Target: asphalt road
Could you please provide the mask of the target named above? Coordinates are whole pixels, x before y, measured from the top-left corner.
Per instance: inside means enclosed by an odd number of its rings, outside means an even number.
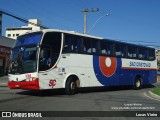
[[[70,96],[66,95],[65,94],[63,90],[59,90],[45,91],[37,92],[22,90],[11,90],[4,86],[0,86],[0,111],[160,111],[160,99],[152,97],[149,93],[147,92],[156,87],[160,87],[160,82],[150,86],[145,86],[143,89],[139,90],[132,90],[132,89],[128,87],[122,88],[118,87],[106,88],[89,88],[81,89],[78,94]],[[129,119],[141,119],[151,119],[155,120],[156,118],[157,120],[160,118],[156,117],[157,118],[151,117],[109,117],[109,119],[114,119],[118,120]],[[83,117],[83,119],[92,120],[102,119],[106,119],[106,117]],[[55,119],[66,119],[70,120],[76,118],[71,118],[69,117],[65,118],[61,117],[53,118]],[[75,119],[81,119],[80,117]],[[52,119],[50,118],[45,118],[48,119]]]

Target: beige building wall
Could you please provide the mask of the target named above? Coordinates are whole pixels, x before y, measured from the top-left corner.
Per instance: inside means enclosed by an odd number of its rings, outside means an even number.
[[[28,26],[17,27],[11,28],[6,28],[6,35],[5,36],[9,38],[15,39],[20,35],[24,34],[28,32],[41,30],[42,29],[38,26],[35,25],[41,25],[41,22],[37,19],[29,19],[28,22],[29,20]]]
[[[158,65],[158,69],[160,69],[160,51],[159,49],[156,53],[158,63],[157,67]]]
[[[156,52],[157,60],[160,60],[160,50],[159,50]]]

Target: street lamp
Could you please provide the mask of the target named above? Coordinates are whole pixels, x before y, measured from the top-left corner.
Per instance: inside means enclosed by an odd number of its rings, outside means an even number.
[[[98,12],[99,10],[99,8],[95,8],[97,9],[85,9],[80,12],[83,12],[84,16],[84,34],[88,33],[87,32],[87,13],[90,12]]]
[[[88,31],[88,34],[91,30],[96,24],[100,19],[106,16],[109,16],[109,13],[106,14],[98,18]]]

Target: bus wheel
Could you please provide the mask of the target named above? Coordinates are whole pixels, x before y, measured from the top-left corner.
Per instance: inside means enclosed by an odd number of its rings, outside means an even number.
[[[142,85],[141,78],[139,78],[139,77],[135,79],[134,88],[136,90],[137,90],[141,89]]]
[[[67,95],[72,95],[76,93],[77,89],[76,80],[73,79],[73,77],[69,77],[66,83],[65,91]]]

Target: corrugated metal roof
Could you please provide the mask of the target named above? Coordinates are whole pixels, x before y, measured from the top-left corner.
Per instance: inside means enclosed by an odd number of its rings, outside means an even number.
[[[3,36],[0,36],[0,45],[3,46],[9,47],[13,47],[15,42],[15,39],[8,38]]]

